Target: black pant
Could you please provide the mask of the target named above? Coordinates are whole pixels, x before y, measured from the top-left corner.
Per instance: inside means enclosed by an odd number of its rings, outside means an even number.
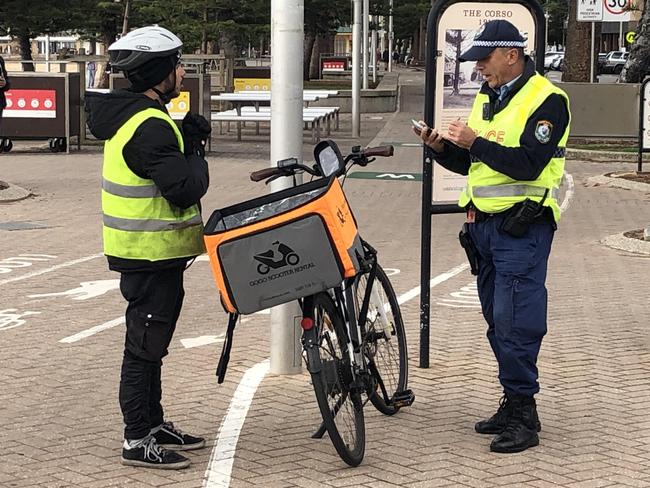
[[[128,304],[126,312],[126,336],[120,383],[119,399],[125,425],[124,438],[129,440],[142,438],[148,435],[151,428],[161,425],[164,417],[161,403],[161,376],[162,358],[168,353],[167,349],[171,341],[182,306],[184,296],[183,281],[184,266],[152,272],[130,272],[121,274],[120,289]]]

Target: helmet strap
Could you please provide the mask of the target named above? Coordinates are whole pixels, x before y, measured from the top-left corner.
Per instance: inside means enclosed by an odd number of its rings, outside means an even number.
[[[161,101],[165,104],[169,103],[173,98],[176,86],[177,77],[176,72],[176,68],[174,68],[173,73],[173,87],[169,90],[167,92],[163,92],[152,86],[152,90],[157,94]]]

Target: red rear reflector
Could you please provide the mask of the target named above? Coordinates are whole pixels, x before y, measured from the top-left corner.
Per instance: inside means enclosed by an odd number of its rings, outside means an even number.
[[[313,327],[314,323],[313,319],[309,318],[310,317],[306,317],[301,320],[301,326],[303,329],[304,330],[309,330]]]

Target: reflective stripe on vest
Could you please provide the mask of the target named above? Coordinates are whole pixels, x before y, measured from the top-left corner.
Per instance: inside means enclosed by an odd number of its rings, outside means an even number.
[[[108,193],[117,196],[131,198],[152,198],[161,196],[161,192],[155,184],[150,185],[136,186],[123,185],[103,179],[102,182],[102,189]]]
[[[173,221],[145,219],[127,219],[108,216],[104,214],[103,219],[104,225],[110,228],[129,232],[136,232],[140,231],[151,232],[157,232],[183,229],[203,223],[200,215],[196,215],[185,221]]]
[[[165,111],[149,108],[135,114],[123,124],[113,137],[105,142],[102,188],[104,254],[124,258],[154,261],[195,256],[204,252],[202,220],[196,204],[186,209],[177,207],[164,198],[159,189],[151,179],[142,178],[131,171],[123,157],[123,150],[142,123],[151,118],[161,119],[170,124],[175,134],[180,152],[184,149],[182,135],[174,122]]]
[[[535,181],[518,181],[494,170],[472,155],[466,188],[460,194],[459,205],[465,207],[471,202],[478,209],[487,213],[496,213],[504,211],[527,198],[540,201],[543,197],[546,188],[550,191],[543,205],[551,208],[556,221],[560,219],[560,209],[557,200],[564,171],[565,149],[569,134],[570,120],[551,159]],[[497,143],[505,147],[519,147],[521,136],[530,117],[551,94],[558,94],[564,98],[569,109],[569,101],[565,93],[539,74],[534,74],[512,98],[506,107],[489,121],[483,119],[483,104],[489,102],[489,97],[485,94],[479,93],[474,102],[468,124],[479,136]],[[509,189],[497,190],[501,186]]]
[[[527,197],[543,197],[547,191],[546,188],[529,185],[513,184],[511,185],[481,186],[473,187],[472,192],[473,196],[479,198],[510,197],[518,196]],[[559,188],[553,188],[546,197],[557,198],[559,195]]]

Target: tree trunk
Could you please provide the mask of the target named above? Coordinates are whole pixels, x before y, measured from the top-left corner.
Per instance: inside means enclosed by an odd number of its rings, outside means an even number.
[[[316,34],[309,32],[305,32],[304,47],[303,72],[303,81],[309,81],[310,71],[310,65],[315,42],[316,40]]]
[[[31,72],[35,71],[31,49],[30,35],[27,33],[22,33],[18,35],[20,48],[21,60],[26,61],[22,63],[22,68],[24,72]]]
[[[630,55],[620,76],[621,82],[628,83],[641,83],[650,72],[650,0],[645,0],[643,13],[637,31],[637,35],[630,49]]]
[[[326,52],[325,46],[326,46],[326,34],[319,34],[316,38],[313,48],[311,56],[311,61],[309,67],[309,79],[318,79],[320,74],[320,57],[321,53]]]
[[[99,75],[97,78],[99,79],[98,88],[109,88],[109,73],[106,68],[106,63],[98,63],[98,69]],[[102,42],[107,50],[108,48],[115,38],[117,34],[110,32],[103,32],[102,35]]]
[[[204,4],[203,15],[202,37],[201,46],[201,54],[208,54],[208,38],[207,34],[208,18],[208,7],[207,2]]]
[[[563,81],[568,82],[590,82],[590,70],[591,22],[577,22],[577,2],[571,2],[569,9],[569,14],[566,45],[571,47],[566,50],[564,62],[565,64],[563,75]]]

